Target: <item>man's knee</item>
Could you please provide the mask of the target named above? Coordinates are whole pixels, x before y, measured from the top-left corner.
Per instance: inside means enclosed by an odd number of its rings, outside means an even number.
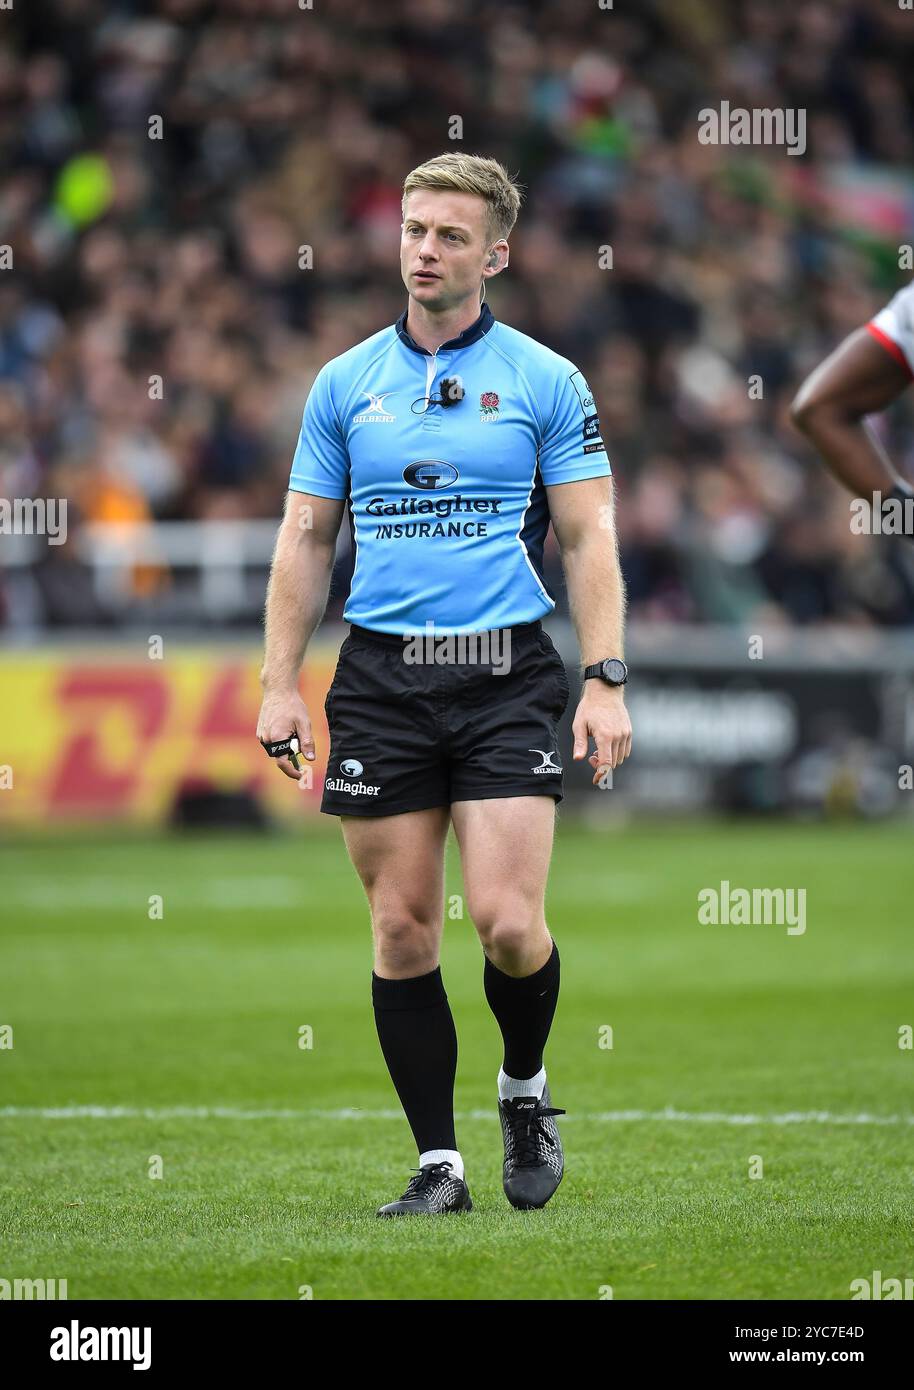
[[[541,904],[528,902],[521,898],[507,897],[477,903],[475,912],[471,909],[471,914],[486,955],[496,965],[513,973],[513,968],[525,966],[532,953],[539,951],[548,935]]]
[[[440,924],[424,913],[418,912],[406,905],[387,904],[372,911],[372,924],[377,962],[384,967],[384,973],[395,977],[408,978],[432,971],[438,964],[440,936]]]

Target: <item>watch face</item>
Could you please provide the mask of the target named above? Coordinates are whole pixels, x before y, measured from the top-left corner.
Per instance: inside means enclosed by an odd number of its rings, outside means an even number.
[[[627,668],[624,662],[619,659],[612,658],[604,661],[603,666],[603,670],[604,678],[610,683],[616,685],[623,684],[627,676]]]

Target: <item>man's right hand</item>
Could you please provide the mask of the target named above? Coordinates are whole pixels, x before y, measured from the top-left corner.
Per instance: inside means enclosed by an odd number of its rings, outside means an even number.
[[[264,694],[256,732],[261,742],[274,742],[293,736],[297,736],[301,753],[307,761],[314,761],[315,751],[310,720],[307,709],[297,689],[285,691],[268,691]],[[296,769],[289,756],[275,759],[277,765],[286,776],[298,781],[305,775]]]

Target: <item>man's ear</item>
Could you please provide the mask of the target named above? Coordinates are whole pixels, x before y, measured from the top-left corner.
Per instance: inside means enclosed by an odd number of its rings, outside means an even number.
[[[509,249],[507,241],[503,239],[491,249],[484,271],[485,275],[489,276],[499,273],[507,267],[509,260]]]

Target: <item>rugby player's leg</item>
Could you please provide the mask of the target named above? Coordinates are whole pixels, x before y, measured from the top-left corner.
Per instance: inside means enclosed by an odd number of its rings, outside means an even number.
[[[443,921],[444,849],[449,825],[446,806],[384,817],[341,817],[345,844],[368,897],[374,941],[373,1006],[382,1053],[419,1150],[420,1177],[413,1179],[400,1200],[380,1209],[379,1215],[399,1215],[471,1208],[455,1134],[453,1101],[458,1039],[438,964]]]
[[[468,911],[476,927],[485,953],[484,982],[486,996],[503,1036],[504,1056],[498,1079],[499,1109],[505,1146],[504,1190],[516,1207],[541,1207],[552,1196],[563,1174],[563,1154],[554,1116],[565,1112],[553,1109],[542,1059],[558,1000],[560,973],[559,954],[545,921],[544,899],[554,833],[555,803],[553,797],[536,795],[453,802],[451,812],[460,849]]]
[[[437,968],[443,927],[444,850],[448,829],[448,810],[444,806],[387,816],[340,816],[346,848],[368,898],[374,943],[374,972],[380,977],[391,980],[414,978]]]
[[[510,1076],[529,1080],[541,1069],[543,1052],[558,996],[558,957],[545,920],[544,901],[555,823],[555,802],[551,796],[522,796],[457,802],[450,807],[461,855],[468,911],[477,929],[485,955],[486,993],[501,1028],[505,1045],[505,1070]]]

